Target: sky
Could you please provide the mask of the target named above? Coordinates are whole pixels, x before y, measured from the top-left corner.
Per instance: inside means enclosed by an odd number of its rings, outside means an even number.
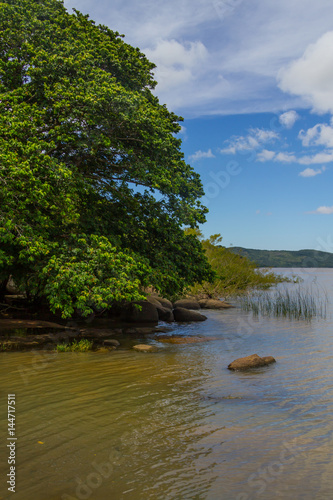
[[[73,7],[90,16],[93,20],[125,35],[125,41],[139,48],[156,66],[154,73],[158,84],[155,90],[161,104],[184,118],[180,135],[185,159],[200,174],[205,191],[203,202],[209,209],[206,223],[201,228],[205,236],[221,233],[224,245],[273,250],[289,250],[312,249],[333,252],[333,0],[212,0],[140,0],[64,0],[65,7],[70,11]]]

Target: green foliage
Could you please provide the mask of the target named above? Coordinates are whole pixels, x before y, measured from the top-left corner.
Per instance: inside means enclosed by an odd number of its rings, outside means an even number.
[[[90,351],[92,350],[93,342],[86,339],[82,339],[78,343],[76,339],[70,344],[58,344],[56,347],[57,352],[85,352]]]
[[[152,71],[154,67],[139,50],[125,43],[119,34],[93,22],[76,10],[70,15],[59,0],[8,0],[0,4],[0,281],[12,274],[16,283],[26,292],[30,300],[47,299],[53,311],[60,310],[63,317],[69,317],[76,308],[86,315],[96,308],[110,307],[113,301],[135,300],[142,296],[142,288],[150,284],[165,295],[179,294],[184,287],[211,277],[211,271],[198,240],[181,229],[184,224],[194,226],[205,221],[206,208],[197,200],[204,194],[198,174],[185,162],[178,137],[181,118],[168,111],[151,92],[155,86]]]
[[[256,264],[252,262],[247,258],[234,253],[225,247],[221,246],[222,238],[219,234],[212,235],[209,239],[203,241],[200,231],[194,230],[189,230],[190,234],[196,234],[198,238],[202,240],[202,244],[209,262],[212,268],[215,272],[215,279],[211,282],[205,282],[196,285],[189,290],[191,294],[204,297],[215,298],[228,296],[241,293],[251,288],[268,288],[273,285],[283,281],[288,281],[287,279],[277,275],[268,270],[258,270]]]

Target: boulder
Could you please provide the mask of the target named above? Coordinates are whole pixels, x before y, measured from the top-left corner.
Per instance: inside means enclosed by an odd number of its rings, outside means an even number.
[[[157,309],[158,315],[159,320],[163,321],[170,322],[174,321],[174,319],[172,311],[172,304],[170,303],[171,304],[171,308],[167,308],[163,306],[162,305],[156,298],[152,296],[147,296],[147,301],[154,305]]]
[[[195,311],[180,307],[176,307],[173,312],[175,320],[175,321],[182,322],[203,321],[207,319],[207,317]]]
[[[173,322],[174,320],[174,315],[171,309],[160,306],[157,310],[158,314],[159,320],[167,322]]]
[[[158,350],[158,348],[154,346],[150,345],[140,344],[133,346],[133,349],[140,352],[157,352]]]
[[[200,309],[200,305],[198,301],[195,299],[182,299],[177,301],[173,304],[174,308],[178,308],[191,309],[198,310]]]
[[[198,301],[201,308],[210,309],[219,309],[230,308],[235,307],[230,304],[224,301],[213,299],[202,299]]]
[[[120,343],[118,340],[114,339],[106,339],[108,340],[104,340],[104,345],[108,347],[117,347],[121,344]]]
[[[255,354],[249,356],[237,359],[228,365],[228,370],[247,370],[253,368],[261,367],[266,366],[277,361],[271,356],[261,357]]]
[[[121,312],[121,320],[132,323],[158,323],[159,318],[156,306],[146,300],[142,300],[140,301],[132,302],[125,305]],[[140,309],[136,307],[140,305]]]
[[[164,308],[171,309],[172,311],[173,305],[168,299],[162,298],[157,297],[157,299]]]

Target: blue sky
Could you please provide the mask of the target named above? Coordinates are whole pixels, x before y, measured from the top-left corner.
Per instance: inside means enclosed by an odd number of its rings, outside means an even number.
[[[333,0],[282,0],[278,2],[271,0],[171,0],[167,1],[145,0],[64,0],[68,9],[75,7],[95,20],[125,35],[126,42],[139,47],[156,66],[155,77],[158,82],[156,91],[161,103],[185,118],[181,134],[185,159],[200,173],[206,194],[204,201],[210,211],[202,229],[205,235],[222,233],[224,246],[242,246],[250,248],[295,250],[310,248],[333,252],[333,43]]]

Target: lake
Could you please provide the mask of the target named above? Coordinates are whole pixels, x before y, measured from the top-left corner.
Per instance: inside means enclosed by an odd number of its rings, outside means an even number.
[[[303,269],[299,270],[276,270],[289,275],[294,271],[304,279],[302,287],[312,286],[320,293],[326,292],[330,302],[326,319],[315,318],[310,321],[255,316],[238,308],[206,312],[208,321],[173,326],[174,333],[206,336],[215,339],[196,344],[180,345],[164,344],[153,341],[160,349],[155,353],[142,353],[123,347],[108,354],[31,352],[1,353],[1,436],[7,436],[6,406],[8,393],[16,395],[16,494],[7,491],[5,476],[8,472],[6,439],[1,440],[0,455],[1,471],[0,500],[66,500],[70,499],[115,500],[250,500],[254,499],[285,500],[327,500],[333,498],[333,322],[333,269]],[[230,372],[227,367],[231,360],[254,353],[274,356],[278,363],[248,372]]]

